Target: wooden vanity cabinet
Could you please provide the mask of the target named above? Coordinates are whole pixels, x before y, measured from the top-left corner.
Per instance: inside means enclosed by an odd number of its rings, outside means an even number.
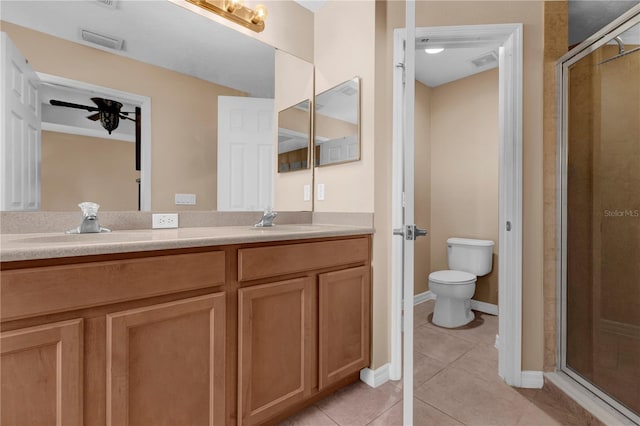
[[[82,424],[83,412],[82,394],[83,370],[82,354],[83,350],[83,319],[66,321],[19,329],[3,333],[0,338],[1,366],[1,411],[0,424],[5,425],[39,425],[50,424],[73,425]]]
[[[355,238],[238,249],[238,275],[241,287],[238,291],[238,425],[270,424],[333,391],[347,380],[356,381],[360,370],[368,366],[370,359],[370,340],[371,294],[369,237]]]
[[[138,254],[110,255],[2,264],[2,310],[1,357],[2,393],[1,397],[2,425],[50,424],[67,425],[131,425],[184,424],[217,425],[225,423],[226,325],[226,252],[219,250],[154,252],[145,256]]]
[[[370,273],[370,236],[350,236],[308,240],[262,243],[2,263],[0,293],[1,425],[45,424],[78,425],[227,425],[272,424],[358,378],[359,370],[369,365],[371,284]]]

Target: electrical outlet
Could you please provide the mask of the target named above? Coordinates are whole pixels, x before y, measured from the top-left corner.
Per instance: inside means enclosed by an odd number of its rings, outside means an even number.
[[[178,214],[152,214],[152,228],[156,229],[159,228],[178,228]]]

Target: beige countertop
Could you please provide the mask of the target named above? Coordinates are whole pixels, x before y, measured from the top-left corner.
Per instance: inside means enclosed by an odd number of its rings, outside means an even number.
[[[366,227],[328,225],[277,225],[272,228],[256,228],[248,226],[195,227],[191,228],[127,230],[96,234],[33,233],[23,234],[0,234],[0,261],[4,262],[39,259],[92,255],[198,247],[261,242],[293,240],[341,236],[373,234],[373,228]]]

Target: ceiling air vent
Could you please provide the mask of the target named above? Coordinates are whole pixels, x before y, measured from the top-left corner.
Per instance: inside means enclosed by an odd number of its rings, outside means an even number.
[[[116,9],[118,0],[95,0],[97,4],[114,9]]]
[[[492,66],[498,66],[498,58],[494,50],[484,54],[476,58],[471,60],[471,63],[478,68],[484,68]]]
[[[102,46],[110,49],[119,50],[123,50],[124,39],[119,38],[91,31],[85,29],[81,29],[81,36],[84,41]]]

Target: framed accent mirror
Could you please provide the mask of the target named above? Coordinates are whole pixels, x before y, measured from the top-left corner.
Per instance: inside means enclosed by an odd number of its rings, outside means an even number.
[[[278,173],[295,171],[309,168],[309,154],[311,142],[311,121],[310,108],[311,102],[308,98],[297,104],[278,112]]]
[[[314,161],[316,167],[332,165],[360,160],[360,77],[355,77],[317,95],[316,94],[314,124]]]

